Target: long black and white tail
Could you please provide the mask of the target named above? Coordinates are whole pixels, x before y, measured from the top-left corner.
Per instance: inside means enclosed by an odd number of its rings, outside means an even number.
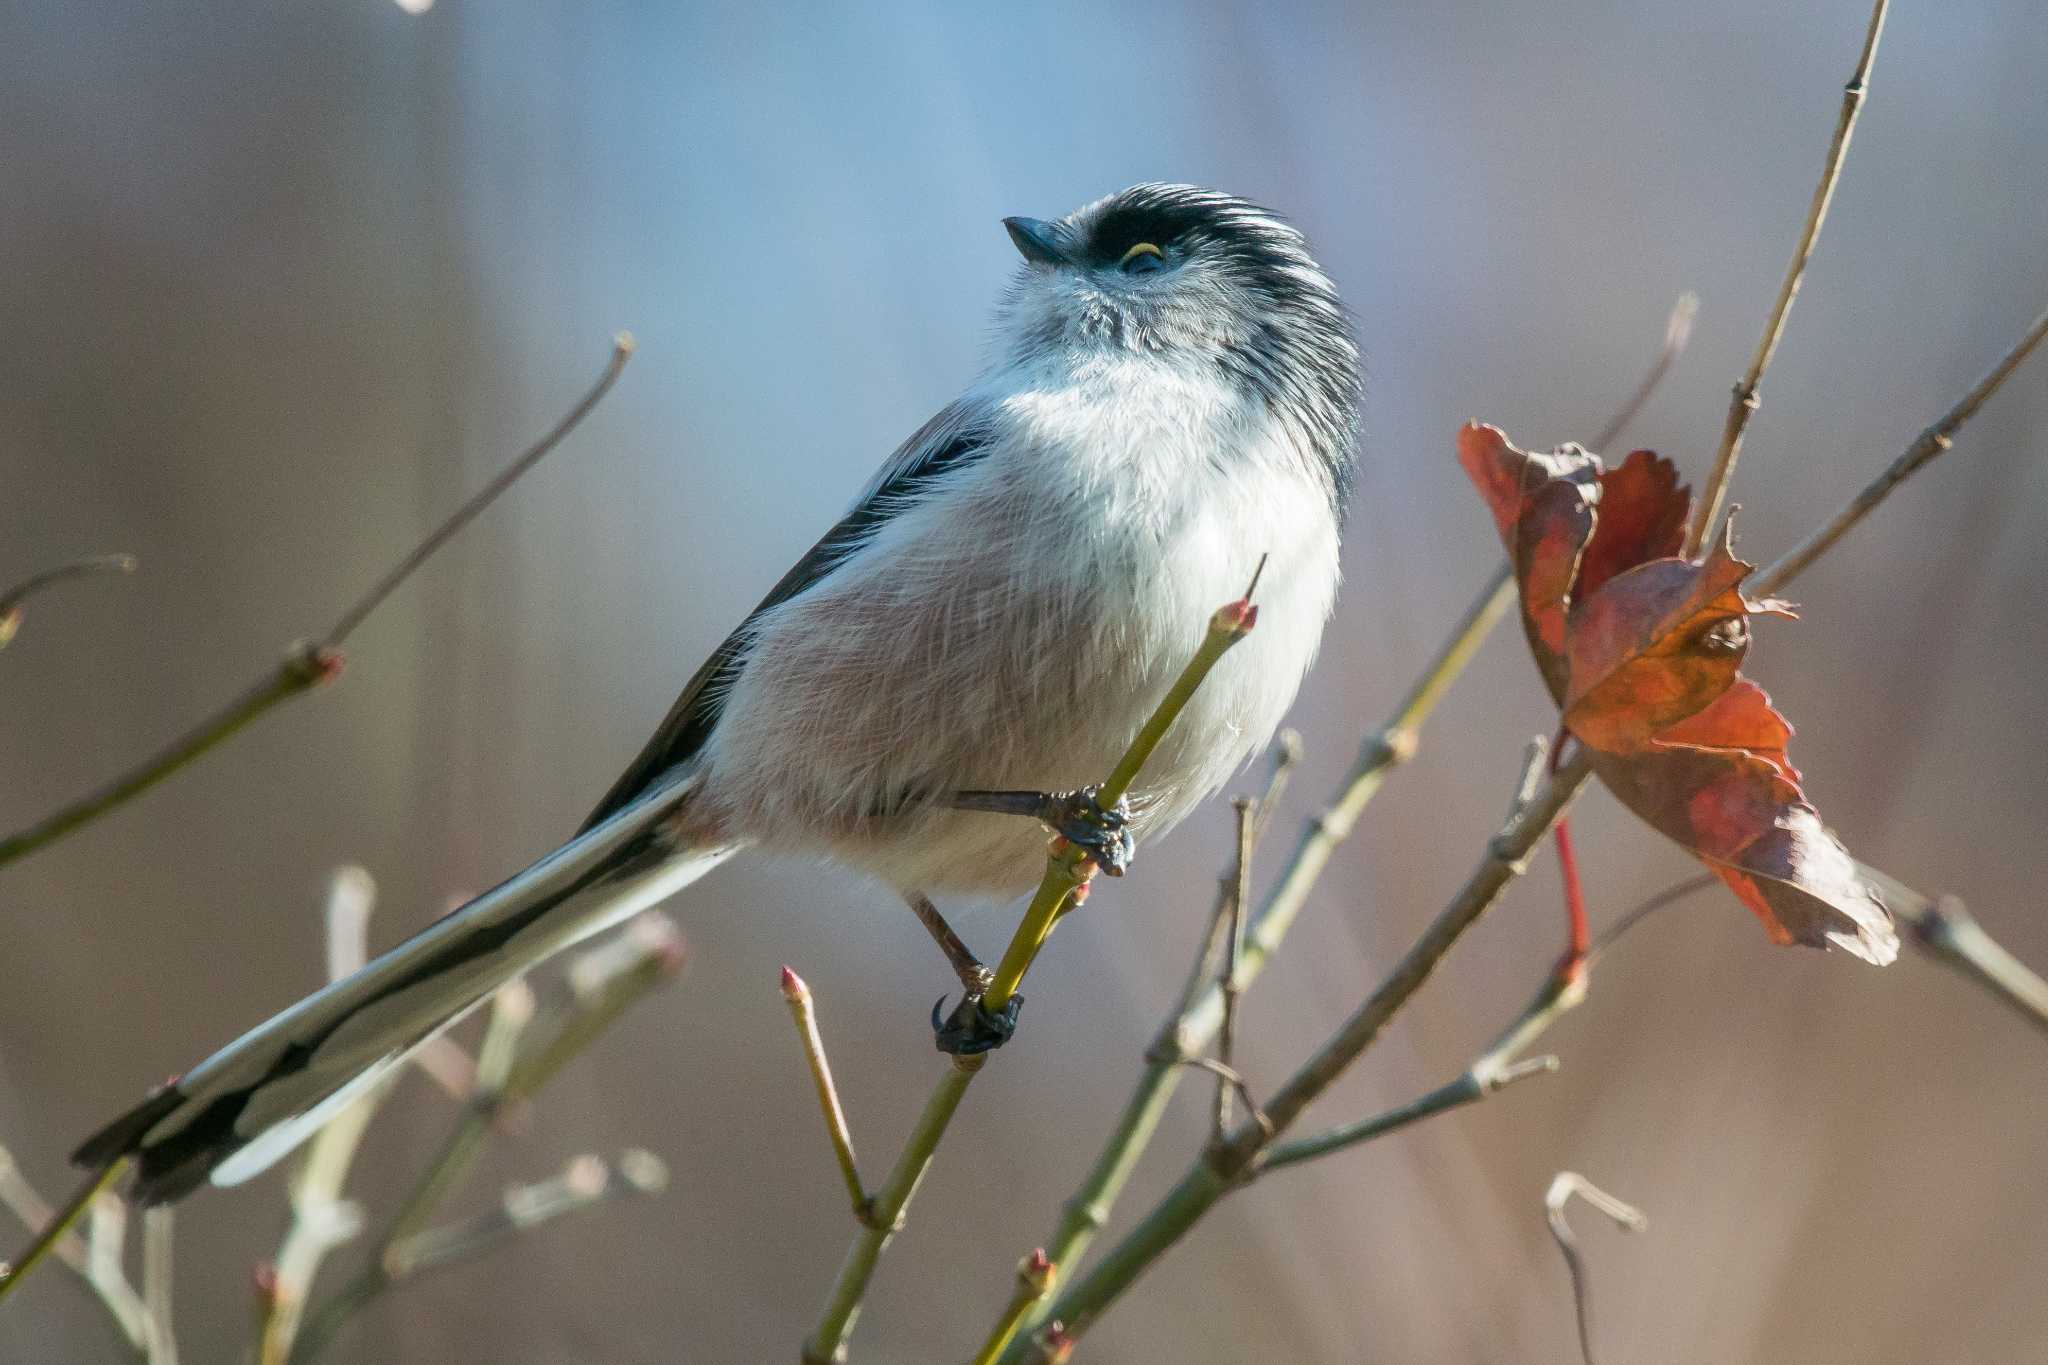
[[[127,1155],[137,1159],[136,1199],[146,1204],[174,1200],[206,1180],[230,1186],[267,1169],[431,1038],[459,1020],[500,986],[564,948],[646,909],[702,876],[734,851],[731,847],[678,848],[663,827],[698,784],[694,765],[685,765],[651,784],[643,795],[520,873],[440,919],[383,955],[241,1036],[81,1144],[73,1161],[98,1170]]]

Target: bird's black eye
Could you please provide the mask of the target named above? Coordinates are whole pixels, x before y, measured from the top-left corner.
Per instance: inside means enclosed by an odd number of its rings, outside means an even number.
[[[1151,242],[1141,241],[1131,246],[1119,260],[1118,266],[1124,273],[1134,275],[1154,273],[1164,270],[1167,265],[1165,255],[1160,247]]]

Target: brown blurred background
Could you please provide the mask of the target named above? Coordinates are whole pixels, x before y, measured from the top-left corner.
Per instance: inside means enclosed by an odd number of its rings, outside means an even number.
[[[17,0],[0,11],[0,580],[90,551],[134,550],[141,573],[43,599],[0,664],[0,824],[12,828],[103,779],[199,717],[335,611],[574,396],[622,326],[643,346],[618,392],[581,432],[360,632],[341,685],[273,715],[201,768],[0,877],[0,1136],[53,1192],[69,1145],[118,1106],[319,981],[317,903],[329,867],[359,860],[381,881],[380,944],[520,865],[574,826],[701,658],[909,430],[965,383],[1012,256],[997,217],[1056,213],[1140,178],[1194,179],[1265,199],[1305,225],[1356,312],[1370,361],[1365,480],[1350,523],[1347,595],[1295,716],[1311,745],[1286,821],[1308,814],[1495,562],[1492,530],[1450,456],[1456,424],[1480,415],[1533,445],[1589,435],[1635,381],[1681,288],[1704,297],[1694,348],[1634,433],[1699,474],[1790,248],[1864,24],[1864,0],[1510,4],[941,6],[441,5],[418,19],[381,0],[98,6]],[[1649,1210],[1651,1230],[1627,1242],[1583,1216],[1607,1362],[2039,1360],[2048,1331],[2048,1187],[2040,1180],[2048,1043],[1920,957],[1877,972],[1843,956],[1778,949],[1723,895],[1652,920],[1602,966],[1591,1002],[1552,1034],[1562,1074],[1235,1198],[1090,1337],[1095,1362],[1510,1362],[1575,1359],[1569,1300],[1539,1209],[1551,1173],[1572,1166]],[[581,1150],[648,1145],[673,1165],[666,1198],[617,1206],[395,1294],[362,1318],[331,1358],[383,1362],[729,1362],[793,1359],[851,1231],[774,978],[788,960],[814,983],[866,1164],[883,1168],[934,1073],[923,1010],[948,981],[914,923],[882,890],[810,865],[743,862],[677,905],[695,949],[690,973],[555,1083],[527,1134],[501,1141],[458,1211]],[[1766,626],[1750,666],[1796,721],[1809,789],[1857,853],[1930,890],[1955,890],[2019,954],[2043,965],[2048,635],[2048,389],[2038,360],[1971,426],[1956,452],[1799,585],[1804,623]],[[1900,1],[1842,187],[1737,482],[1744,547],[1768,559],[1897,451],[2015,337],[2048,295],[2048,19],[2034,0]],[[1220,802],[1067,924],[1034,981],[1025,1036],[976,1087],[861,1320],[855,1358],[918,1365],[964,1359],[1105,1132],[1189,956],[1228,835]],[[1503,808],[1521,740],[1551,723],[1520,643],[1503,630],[1332,869],[1284,956],[1248,999],[1244,1068],[1269,1085],[1357,998],[1460,878]],[[1545,858],[1316,1118],[1338,1121],[1447,1078],[1522,1004],[1558,945],[1555,875]],[[183,1209],[178,1318],[188,1361],[234,1361],[247,1337],[250,1269],[283,1230],[276,1177]],[[1598,795],[1577,816],[1591,894],[1604,919],[1691,868]],[[46,1273],[0,1313],[0,1357],[113,1360],[119,1349],[75,1283]],[[372,1133],[357,1188],[384,1209],[445,1127],[447,1104],[412,1078]],[[1126,1213],[1180,1169],[1203,1125],[1193,1086]],[[966,912],[972,939],[994,946],[1010,912]]]

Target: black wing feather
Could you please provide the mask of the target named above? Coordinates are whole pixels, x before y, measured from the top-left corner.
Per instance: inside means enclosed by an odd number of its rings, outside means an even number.
[[[944,474],[968,466],[986,452],[985,434],[966,421],[957,407],[946,408],[912,436],[862,499],[782,577],[743,622],[691,677],[658,729],[582,826],[584,832],[634,800],[658,776],[697,753],[716,725],[727,694],[745,663],[752,624],[762,613],[797,596],[821,580],[871,538],[881,526]]]

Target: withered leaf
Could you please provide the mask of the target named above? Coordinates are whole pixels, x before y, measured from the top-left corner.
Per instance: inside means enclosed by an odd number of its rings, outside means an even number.
[[[1600,588],[1585,594],[1569,615],[1565,725],[1583,741],[1610,752],[1631,752],[1649,745],[1658,733],[1703,711],[1733,685],[1749,646],[1748,617],[1763,613],[1792,615],[1785,603],[1746,600],[1737,586],[1753,568],[1734,557],[1726,536],[1699,564],[1675,557],[1656,558],[1618,571]]]
[[[1645,449],[1629,454],[1620,466],[1599,473],[1598,527],[1583,554],[1574,592],[1581,597],[1589,596],[1621,570],[1659,558],[1678,555],[1682,547],[1690,504],[1689,491],[1679,486],[1675,464]]]
[[[1897,956],[1897,936],[1881,897],[1807,800],[1785,751],[1793,730],[1760,687],[1740,676],[1754,615],[1792,615],[1786,603],[1746,599],[1739,587],[1753,567],[1734,557],[1728,534],[1696,562],[1678,557],[1691,500],[1669,460],[1638,450],[1612,471],[1576,445],[1545,455],[1520,451],[1496,428],[1471,423],[1459,433],[1458,457],[1492,512],[1516,573],[1530,648],[1567,728],[1592,754],[1595,772],[1636,815],[1692,852],[1731,887],[1776,942],[1838,947],[1879,965]]]

